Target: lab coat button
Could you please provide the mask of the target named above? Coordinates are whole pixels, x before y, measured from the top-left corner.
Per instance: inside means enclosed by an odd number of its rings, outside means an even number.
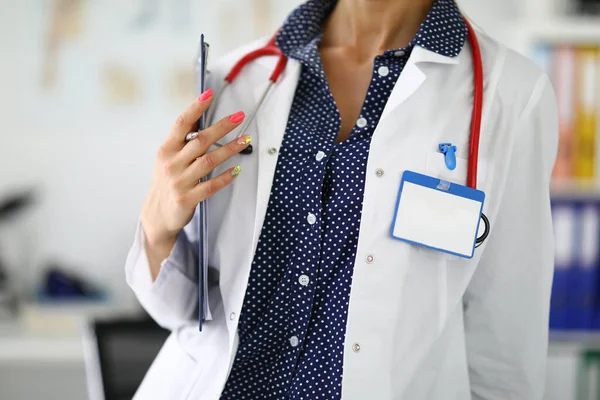
[[[297,347],[299,344],[299,340],[297,336],[292,336],[290,339],[290,345],[293,347]]]
[[[378,177],[382,177],[384,174],[384,170],[382,169],[377,169],[376,172],[376,176]]]
[[[354,343],[352,347],[353,351],[356,353],[360,352],[361,348],[360,344],[358,343]]]
[[[269,155],[273,155],[277,153],[277,149],[273,147],[272,147],[268,149],[268,153]]]
[[[378,74],[382,77],[386,77],[389,73],[390,72],[388,67],[384,66],[380,66],[378,70]]]
[[[323,151],[319,151],[316,155],[316,159],[317,161],[321,161],[325,156],[326,155]]]
[[[310,225],[311,225],[315,224],[317,219],[315,214],[311,213],[309,213],[307,217],[307,220]]]
[[[299,281],[300,285],[305,286],[307,286],[309,284],[310,280],[308,276],[306,275],[302,275],[299,277]]]
[[[374,256],[372,254],[368,254],[370,255],[367,255],[365,259],[368,264],[372,264],[374,261]]]
[[[236,313],[234,312],[233,311],[230,315],[230,320],[231,320],[233,321],[236,317]]]
[[[368,123],[366,119],[362,117],[357,120],[356,124],[359,128],[363,128],[367,126]]]

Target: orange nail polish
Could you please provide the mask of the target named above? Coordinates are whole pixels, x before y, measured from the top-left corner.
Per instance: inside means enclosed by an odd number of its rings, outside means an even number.
[[[245,113],[242,111],[240,111],[230,116],[230,121],[233,123],[238,123],[245,119]]]

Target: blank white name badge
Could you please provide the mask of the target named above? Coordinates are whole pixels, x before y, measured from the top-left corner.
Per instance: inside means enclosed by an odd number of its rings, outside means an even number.
[[[401,181],[391,235],[395,238],[416,245],[422,246],[439,251],[466,258],[473,258],[485,196],[484,192],[475,189],[411,171],[405,171]]]

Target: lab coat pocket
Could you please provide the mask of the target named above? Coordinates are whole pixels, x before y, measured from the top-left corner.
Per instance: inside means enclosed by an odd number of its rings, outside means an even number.
[[[201,367],[182,347],[180,341],[180,337],[182,330],[178,329],[172,333],[164,344],[145,377],[136,394],[133,400],[142,400],[150,399],[155,400],[188,399],[192,388],[198,378],[201,374]]]
[[[445,160],[445,155],[440,152],[430,152],[427,156],[426,174],[430,176],[442,179],[454,183],[466,186],[468,169],[468,160],[462,157],[456,156],[456,167],[453,171],[447,168]],[[487,179],[487,162],[480,158],[478,163],[477,184],[478,188],[485,184]]]

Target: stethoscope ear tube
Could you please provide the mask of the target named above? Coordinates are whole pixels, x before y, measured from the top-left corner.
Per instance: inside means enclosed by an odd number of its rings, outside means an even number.
[[[245,149],[240,152],[240,154],[252,154],[253,150],[252,145],[248,145]]]
[[[475,248],[479,247],[486,239],[488,237],[490,230],[490,224],[489,220],[486,216],[485,214],[481,213],[481,219],[483,220],[484,226],[484,231],[482,235],[476,239],[475,246]]]

